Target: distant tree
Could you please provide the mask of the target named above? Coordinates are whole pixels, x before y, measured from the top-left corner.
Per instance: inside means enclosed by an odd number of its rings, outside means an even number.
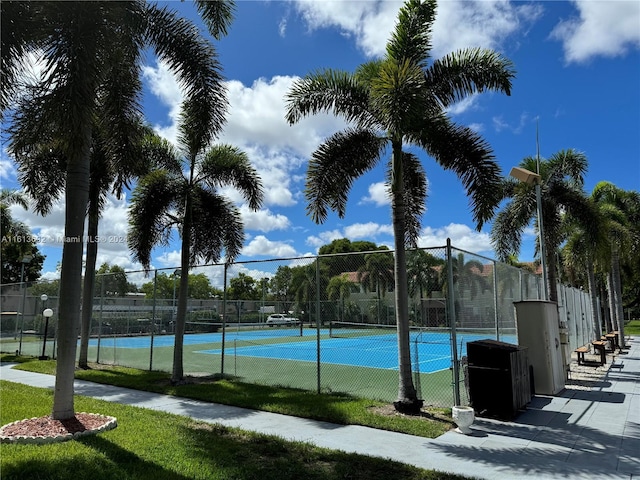
[[[292,267],[286,266],[279,266],[274,276],[269,283],[269,288],[272,296],[280,305],[283,311],[288,311],[295,300],[294,294],[295,290],[292,284],[293,278]]]
[[[344,321],[345,307],[345,301],[349,299],[351,293],[357,291],[358,287],[354,282],[349,279],[347,274],[342,274],[333,277],[330,279],[326,289],[328,300],[339,300],[340,312],[339,310],[340,319]]]
[[[173,272],[169,274],[162,272],[155,276],[155,293],[157,299],[171,299],[178,298],[180,291],[180,275]],[[212,288],[209,279],[203,272],[199,274],[190,274],[188,280],[188,298],[201,299],[208,299],[216,294],[221,295],[221,292]],[[153,298],[154,292],[154,280],[143,284],[140,288],[140,292],[145,293],[145,298]]]
[[[117,265],[110,265],[105,262],[99,268],[96,272],[96,281],[95,292],[100,294],[104,293],[105,296],[113,296],[124,297],[129,292],[132,285],[128,281],[127,275],[124,269]],[[134,291],[136,290],[134,286]]]
[[[30,287],[28,291],[30,296],[40,297],[42,294],[46,294],[50,298],[57,298],[59,294],[60,282],[57,278],[56,280],[46,281],[40,281],[34,284]]]
[[[210,283],[209,279],[203,272],[198,274],[189,274],[188,285],[189,290],[188,294],[189,298],[198,299],[210,299],[213,293]]]
[[[235,277],[229,280],[229,287],[227,291],[227,298],[234,300],[256,300],[261,298],[261,293],[256,288],[256,280],[250,276],[241,272]]]
[[[10,211],[11,205],[18,205],[26,209],[28,205],[25,194],[16,190],[8,189],[1,189],[0,194],[0,204],[1,244],[0,248],[1,284],[20,282],[23,266],[23,259],[27,254],[32,257],[30,262],[24,264],[24,273],[23,280],[29,282],[37,280],[40,276],[45,256],[41,254],[34,241],[34,237],[29,229],[25,224],[14,219]]]
[[[327,273],[330,278],[345,272],[354,272],[364,265],[364,255],[355,254],[355,252],[366,252],[380,249],[375,243],[367,241],[356,241],[352,242],[347,238],[333,240],[330,244],[321,246],[318,251],[319,255],[334,255],[322,259],[322,263],[328,267]],[[350,254],[348,255],[339,255],[341,254]]]

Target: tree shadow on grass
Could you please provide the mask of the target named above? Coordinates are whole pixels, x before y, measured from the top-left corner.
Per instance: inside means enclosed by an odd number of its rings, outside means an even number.
[[[336,480],[340,479],[365,480],[385,480],[396,478],[405,480],[436,479],[460,480],[470,478],[456,475],[426,473],[412,466],[391,460],[341,452],[315,447],[307,443],[299,442],[290,442],[278,437],[247,432],[229,427],[194,422],[183,430],[186,447],[196,462],[206,468],[214,466],[223,477],[241,480],[275,479],[282,480]]]
[[[194,477],[180,474],[162,467],[152,462],[146,461],[133,453],[100,436],[88,436],[76,441],[96,450],[97,455],[75,455],[71,457],[62,455],[57,458],[49,457],[42,459],[31,456],[17,462],[3,463],[2,470],[2,479],[11,480],[54,480],[130,480],[190,480]],[[46,446],[41,446],[37,448],[46,448]]]

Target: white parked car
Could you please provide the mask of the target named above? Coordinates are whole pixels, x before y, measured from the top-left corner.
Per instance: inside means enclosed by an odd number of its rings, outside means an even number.
[[[297,325],[301,323],[297,318],[293,317],[283,314],[272,314],[267,317],[266,323],[269,327],[284,325]]]

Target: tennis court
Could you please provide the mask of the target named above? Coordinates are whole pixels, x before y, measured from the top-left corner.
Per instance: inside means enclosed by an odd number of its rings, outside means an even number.
[[[225,332],[225,352],[227,356],[297,362],[317,362],[320,351],[320,361],[325,364],[398,371],[397,337],[394,328],[359,328],[321,329],[320,350],[318,344],[317,330],[312,328],[263,328],[257,329],[238,329]],[[449,332],[432,332],[417,329],[410,333],[412,365],[423,374],[449,369],[452,364]],[[184,336],[184,344],[193,354],[208,355],[222,355],[222,332],[200,334],[188,334]],[[101,347],[108,348],[149,350],[151,344],[151,336],[142,337],[110,338],[101,339]],[[459,333],[457,339],[459,356],[466,355],[466,342],[488,338],[486,334]],[[173,347],[174,335],[162,335],[153,337],[154,348]],[[89,345],[97,347],[97,340],[93,339]],[[503,341],[516,341],[504,337]]]

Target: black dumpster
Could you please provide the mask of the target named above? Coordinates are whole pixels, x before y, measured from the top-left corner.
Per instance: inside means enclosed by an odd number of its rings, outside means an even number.
[[[507,343],[487,339],[467,343],[468,376],[470,401],[477,415],[507,420],[512,420],[517,414],[519,410],[524,408],[531,399],[530,376],[527,348]]]

